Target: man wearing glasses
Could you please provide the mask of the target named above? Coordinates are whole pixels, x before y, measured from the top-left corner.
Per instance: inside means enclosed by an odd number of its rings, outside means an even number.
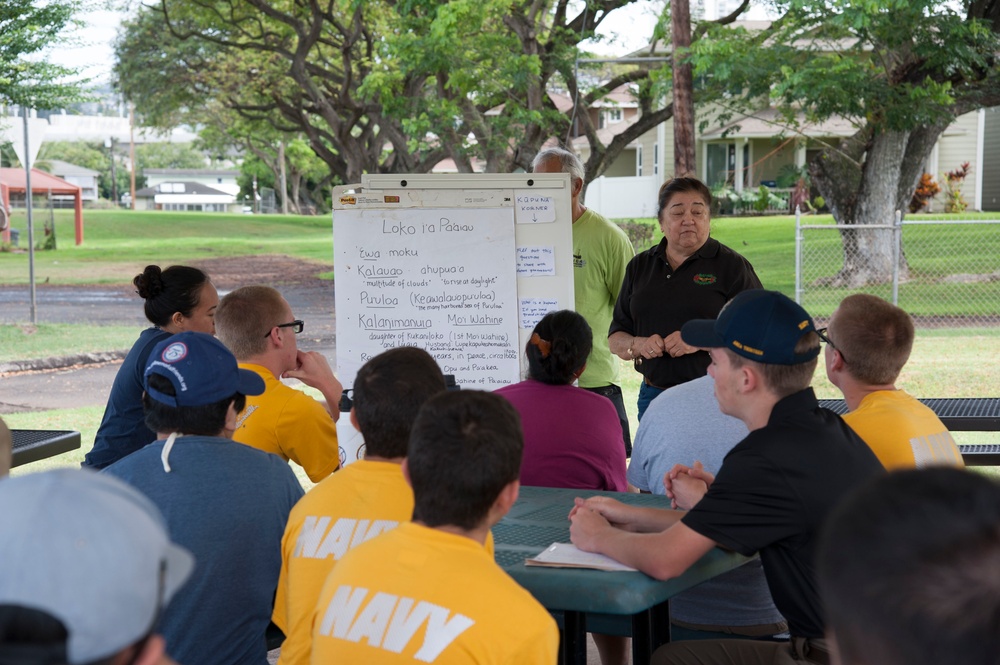
[[[263,394],[248,398],[246,408],[239,419],[232,439],[298,463],[313,482],[318,482],[338,468],[340,460],[335,422],[339,416],[338,407],[343,388],[322,353],[301,351],[297,348],[296,335],[304,329],[304,322],[295,318],[288,303],[277,290],[267,286],[256,285],[239,288],[223,297],[216,312],[216,335],[235,355],[241,367],[255,372],[263,378],[266,386]],[[280,379],[295,379],[320,391],[326,402],[326,406],[300,390],[285,385]]]
[[[843,416],[844,421],[866,442],[887,469],[916,468],[932,465],[965,466],[960,452],[948,430],[932,410],[904,391],[896,388],[896,381],[911,352],[915,335],[913,321],[904,310],[873,295],[855,294],[844,299],[831,317],[828,328],[817,331],[826,343],[825,362],[828,378],[844,395],[849,412]]]

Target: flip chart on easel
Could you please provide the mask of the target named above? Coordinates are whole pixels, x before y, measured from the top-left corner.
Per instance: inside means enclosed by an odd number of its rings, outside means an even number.
[[[518,307],[516,286],[514,220],[511,208],[467,209],[418,209],[341,211],[335,240],[337,273],[336,294],[338,312],[351,312],[347,317],[338,317],[337,343],[338,357],[353,365],[339,368],[353,376],[365,361],[387,349],[407,345],[420,346],[435,356],[445,374],[454,374],[459,385],[490,390],[517,380],[519,368]]]
[[[573,307],[571,192],[566,174],[483,174],[419,175],[365,175],[360,185],[345,187],[334,198],[333,224],[337,334],[337,375],[346,387],[352,386],[357,371],[367,360],[388,349],[408,345],[424,348],[436,359],[445,374],[453,374],[459,387],[490,390],[521,380],[523,349],[532,328],[547,311]]]

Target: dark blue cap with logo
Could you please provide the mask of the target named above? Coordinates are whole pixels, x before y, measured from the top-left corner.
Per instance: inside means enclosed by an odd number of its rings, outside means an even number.
[[[155,400],[174,407],[204,406],[220,402],[238,393],[245,395],[258,395],[264,392],[265,386],[263,379],[255,372],[239,368],[235,357],[221,342],[211,335],[195,332],[184,332],[172,336],[156,345],[151,354],[144,373],[146,392]],[[149,387],[148,377],[153,374],[165,377],[173,384],[175,396],[168,395]]]
[[[803,354],[796,354],[794,350],[802,336],[815,330],[814,322],[807,312],[798,304],[779,292],[760,289],[743,291],[730,301],[715,320],[691,320],[682,327],[681,336],[685,344],[705,348],[726,348],[741,356],[764,364],[791,365],[803,363],[813,359],[819,354],[819,346]]]

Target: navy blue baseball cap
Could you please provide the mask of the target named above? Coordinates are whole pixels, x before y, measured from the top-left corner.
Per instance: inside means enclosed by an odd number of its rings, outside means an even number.
[[[172,336],[154,347],[144,373],[146,391],[152,399],[174,407],[203,406],[219,402],[238,393],[245,395],[258,395],[264,392],[265,382],[256,372],[239,368],[235,357],[220,341],[208,334],[196,332],[184,332]],[[176,395],[171,396],[149,387],[148,377],[153,374],[165,377],[173,384]]]
[[[789,365],[804,363],[818,356],[819,346],[803,354],[795,354],[794,349],[802,336],[815,330],[814,322],[807,312],[797,303],[779,292],[760,289],[755,289],[742,292],[732,299],[723,309],[716,320],[693,320],[686,323],[681,330],[682,339],[686,344],[703,348],[726,348],[741,356],[764,364]]]

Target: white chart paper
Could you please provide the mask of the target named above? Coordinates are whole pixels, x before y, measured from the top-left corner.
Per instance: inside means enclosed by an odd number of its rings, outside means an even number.
[[[335,259],[339,269],[336,287],[338,376],[345,386],[351,386],[359,367],[370,358],[387,349],[406,345],[424,348],[436,358],[445,374],[454,374],[460,387],[490,390],[519,380],[518,309],[516,290],[513,211],[509,208],[465,209],[337,210],[334,220]]]

